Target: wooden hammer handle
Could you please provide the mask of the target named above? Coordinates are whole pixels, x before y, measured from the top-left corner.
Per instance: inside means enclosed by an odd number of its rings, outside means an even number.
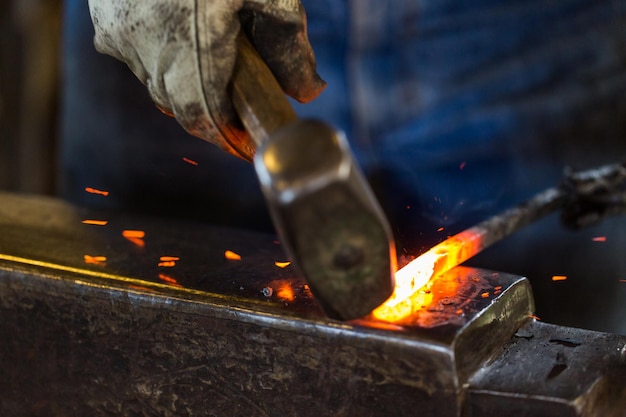
[[[257,148],[267,141],[270,135],[279,128],[297,119],[297,115],[274,76],[251,43],[245,33],[241,31],[237,40],[238,54],[232,78],[232,99],[235,109],[243,124]]]

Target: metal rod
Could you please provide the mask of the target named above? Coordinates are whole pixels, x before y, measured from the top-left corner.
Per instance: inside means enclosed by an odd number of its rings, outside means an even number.
[[[372,313],[374,318],[385,321],[396,322],[401,321],[412,313],[419,302],[416,293],[433,278],[444,273],[466,261],[488,247],[512,234],[527,225],[553,212],[563,209],[569,223],[578,226],[589,223],[589,210],[580,210],[579,207],[590,201],[594,201],[593,219],[596,221],[608,214],[616,214],[617,210],[611,210],[612,197],[617,193],[622,193],[626,179],[626,167],[622,164],[614,164],[576,173],[567,173],[562,184],[539,193],[529,200],[502,213],[492,217],[451,237],[436,245],[412,261],[395,274],[396,286],[391,297]]]

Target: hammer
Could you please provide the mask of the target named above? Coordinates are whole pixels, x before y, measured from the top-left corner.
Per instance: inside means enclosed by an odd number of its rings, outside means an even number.
[[[306,279],[317,302],[329,317],[342,320],[349,320],[365,316],[389,297],[394,289],[393,274],[396,268],[395,243],[387,220],[357,164],[343,133],[321,121],[299,119],[275,78],[244,34],[240,34],[238,41],[238,55],[232,79],[232,98],[235,110],[256,146],[254,166],[274,224],[282,245],[296,268]]]

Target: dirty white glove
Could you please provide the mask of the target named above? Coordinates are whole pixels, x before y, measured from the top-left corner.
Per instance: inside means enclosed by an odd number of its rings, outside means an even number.
[[[88,0],[95,31],[95,46],[98,51],[111,55],[125,62],[139,79],[145,84],[154,102],[164,111],[175,116],[178,121],[189,133],[214,143],[229,152],[249,160],[254,152],[254,145],[237,121],[227,91],[236,57],[236,38],[242,26],[286,93],[300,101],[306,102],[316,97],[326,85],[316,73],[315,58],[307,37],[305,12],[299,0]]]

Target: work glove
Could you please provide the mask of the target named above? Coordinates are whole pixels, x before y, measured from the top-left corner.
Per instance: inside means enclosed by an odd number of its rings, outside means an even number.
[[[300,102],[307,102],[316,97],[326,85],[317,73],[315,58],[307,37],[305,12],[299,0],[89,0],[89,7],[95,30],[95,46],[97,50],[125,62],[147,88],[153,100],[162,111],[175,117],[189,133],[213,143],[227,151],[250,161],[256,149],[236,117],[229,97],[228,88],[237,54],[236,40],[241,27],[245,30],[253,44],[273,73],[285,92]]]

